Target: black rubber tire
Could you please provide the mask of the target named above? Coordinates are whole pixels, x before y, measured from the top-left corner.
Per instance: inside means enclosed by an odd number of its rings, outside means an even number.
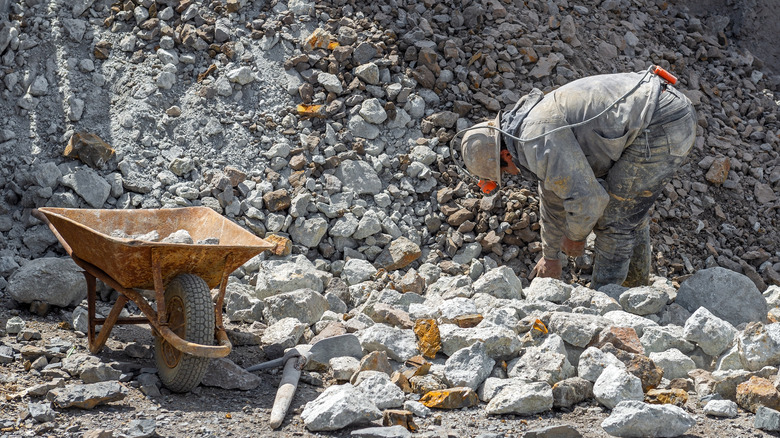
[[[190,342],[206,345],[214,345],[215,315],[208,285],[200,277],[190,274],[183,274],[174,278],[165,289],[166,312],[169,316],[169,327],[182,338]],[[158,374],[164,386],[174,392],[187,392],[199,385],[209,366],[210,358],[193,356],[176,350],[161,337],[155,336],[155,354]]]

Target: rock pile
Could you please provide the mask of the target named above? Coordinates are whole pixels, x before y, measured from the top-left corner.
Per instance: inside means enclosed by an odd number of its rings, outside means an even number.
[[[666,2],[614,0],[596,2],[392,1],[386,3],[292,0],[284,2],[161,0],[46,2],[12,1],[0,21],[0,140],[0,290],[11,308],[22,302],[72,307],[83,299],[83,280],[64,260],[56,239],[29,211],[36,206],[131,209],[206,205],[259,235],[291,238],[291,256],[260,255],[232,274],[224,309],[232,322],[256,324],[265,356],[279,357],[287,347],[340,333],[356,333],[367,356],[361,362],[345,359],[327,365],[334,383],[301,414],[310,430],[332,430],[368,420],[409,426],[430,409],[481,405],[489,415],[539,413],[588,401],[614,410],[604,430],[628,437],[648,418],[663,417],[658,436],[682,433],[693,424],[690,414],[667,404],[684,405],[689,390],[700,400],[696,412],[731,417],[738,407],[756,414],[756,425],[776,425],[774,378],[779,358],[780,257],[777,212],[780,171],[776,89],[780,81],[758,58],[732,41],[734,24],[715,12],[699,17]],[[500,193],[485,197],[455,169],[448,145],[455,132],[510,106],[534,87],[547,91],[584,75],[643,69],[655,63],[680,76],[680,88],[697,105],[699,137],[689,160],[658,200],[651,223],[658,281],[648,288],[588,290],[590,254],[569,263],[567,274],[575,284],[528,278],[540,251],[538,201],[529,175],[511,178]],[[60,355],[28,354],[30,339],[5,342],[2,358],[26,359],[43,371]],[[136,382],[153,395],[158,385],[146,370],[104,380]],[[41,275],[58,271],[52,291],[39,294]],[[29,413],[46,421],[52,415],[38,400]],[[84,380],[83,372],[58,377]],[[106,400],[123,392],[112,386]]]

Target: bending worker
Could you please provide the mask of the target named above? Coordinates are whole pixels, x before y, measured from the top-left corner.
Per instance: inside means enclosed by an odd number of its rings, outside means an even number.
[[[542,256],[532,272],[537,276],[559,278],[562,270],[558,254],[560,250],[573,258],[583,254],[585,241],[591,231],[596,232],[595,253],[591,288],[596,289],[607,284],[634,286],[648,284],[650,271],[649,210],[663,188],[681,165],[695,141],[697,119],[691,101],[670,85],[676,79],[664,71],[651,69],[646,72],[599,75],[576,80],[545,95],[537,89],[520,99],[513,109],[491,121],[478,124],[465,133],[461,145],[462,158],[469,172],[483,179],[501,183],[501,171],[517,174],[519,165],[538,177],[540,199]]]

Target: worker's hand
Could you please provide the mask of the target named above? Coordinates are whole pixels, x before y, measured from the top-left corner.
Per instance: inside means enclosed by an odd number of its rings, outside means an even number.
[[[542,257],[537,263],[531,272],[531,279],[538,277],[560,279],[562,272],[562,267],[560,259],[549,259]]]
[[[584,254],[585,241],[573,241],[564,236],[562,239],[561,246],[562,251],[568,256],[573,257],[578,257]]]

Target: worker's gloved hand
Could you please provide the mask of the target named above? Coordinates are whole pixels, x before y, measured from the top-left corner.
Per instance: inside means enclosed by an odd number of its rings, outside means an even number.
[[[560,259],[549,259],[542,257],[537,263],[533,269],[531,273],[532,278],[538,277],[549,278],[553,278],[560,279],[562,272],[562,267]]]
[[[564,236],[562,239],[561,246],[562,251],[569,257],[578,257],[584,254],[585,241],[573,241]]]

